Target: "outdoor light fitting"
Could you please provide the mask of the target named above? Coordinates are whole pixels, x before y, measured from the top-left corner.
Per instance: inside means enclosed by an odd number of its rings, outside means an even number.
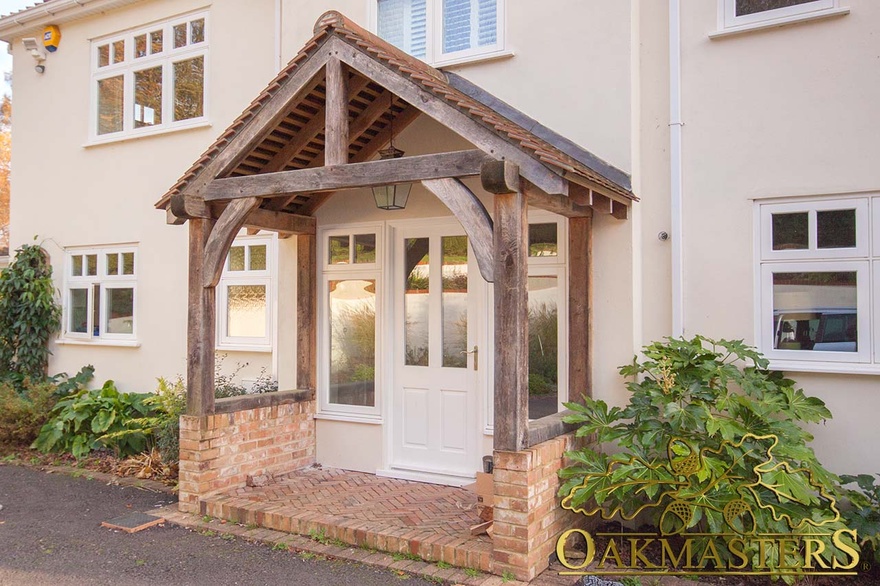
[[[403,183],[399,184],[385,185],[372,188],[373,193],[376,204],[379,209],[388,210],[397,210],[404,209],[406,205],[412,185],[411,183]],[[393,143],[394,133],[393,128],[394,112],[392,106],[393,94],[389,100],[389,109],[391,118],[389,124],[390,135],[389,148],[380,150],[380,160],[384,160],[401,158],[404,154],[402,150],[395,148]]]
[[[43,73],[45,69],[46,52],[41,49],[36,39],[32,37],[22,38],[22,43],[26,51],[35,59],[36,63],[35,69],[39,73]]]

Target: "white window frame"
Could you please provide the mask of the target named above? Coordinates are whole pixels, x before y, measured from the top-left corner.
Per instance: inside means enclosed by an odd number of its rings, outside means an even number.
[[[208,110],[209,48],[211,28],[208,11],[189,13],[133,30],[93,39],[90,48],[90,83],[89,144],[98,144],[195,127],[209,125]],[[202,116],[178,121],[173,120],[174,100],[174,63],[203,57],[203,93]],[[161,124],[135,128],[134,106],[134,73],[162,66],[162,104],[163,120]],[[98,84],[101,80],[123,76],[123,130],[98,134]],[[204,40],[195,44],[191,42],[191,27],[187,25],[187,44],[179,48],[173,48],[173,30],[175,26],[204,18]],[[158,30],[163,30],[163,49],[161,53],[149,54],[150,33]],[[135,59],[135,37],[147,35],[148,55]],[[124,60],[120,63],[112,63],[113,43],[121,40],[125,41]],[[98,66],[99,47],[110,44],[111,64],[102,67]]]
[[[496,0],[496,20],[497,24],[495,44],[481,47],[473,47],[469,49],[447,53],[443,53],[443,27],[442,0],[426,0],[426,54],[423,60],[430,65],[437,67],[449,66],[478,61],[488,60],[511,56],[512,52],[506,48],[506,0]],[[378,35],[378,0],[367,0],[370,25],[370,30]]]
[[[880,373],[880,295],[880,209],[880,198],[874,194],[825,197],[770,199],[756,202],[755,214],[756,230],[756,339],[760,350],[771,362],[771,367],[784,370],[818,372],[851,372]],[[857,349],[854,353],[808,350],[774,349],[773,314],[773,274],[787,272],[856,272]],[[817,249],[816,213],[821,210],[856,209],[856,246],[851,248]],[[772,214],[808,212],[809,224],[809,249],[772,250]]]
[[[224,268],[216,290],[217,302],[217,349],[227,351],[269,352],[273,350],[275,319],[275,308],[277,281],[277,235],[272,234],[249,236],[238,236],[230,247],[245,247],[245,270],[229,271],[230,258],[228,253],[224,264]],[[265,337],[256,337],[233,336],[227,335],[228,327],[228,288],[237,285],[263,285],[266,289]],[[266,245],[266,270],[249,270],[250,247]]]
[[[840,7],[840,0],[816,0],[797,5],[758,12],[752,14],[739,16],[736,15],[736,0],[718,0],[718,33],[710,36],[719,36],[730,33],[749,30],[753,30],[837,15],[847,14],[850,9]]]
[[[137,341],[138,317],[137,305],[138,301],[137,281],[139,269],[138,249],[137,245],[120,245],[101,247],[71,247],[65,249],[62,313],[62,342],[66,340],[88,343],[119,343],[123,345]],[[107,333],[108,311],[107,292],[113,289],[132,289],[132,298],[133,319],[131,334]],[[75,289],[86,289],[88,293],[87,325],[86,332],[73,332],[70,323],[72,317],[70,303],[70,292]],[[109,275],[107,271],[107,254],[133,253],[134,257],[134,269],[132,275]],[[97,258],[97,266],[96,275],[86,275],[86,256],[95,254]],[[98,333],[95,335],[94,309],[96,285],[98,289],[100,298]],[[74,256],[83,256],[83,275],[73,276],[73,260]]]
[[[325,418],[370,423],[381,423],[384,398],[383,394],[386,362],[382,344],[383,340],[382,332],[386,326],[385,317],[384,245],[384,227],[382,223],[360,223],[326,227],[318,230],[317,265],[321,273],[318,295],[318,399],[319,415]],[[350,279],[372,280],[376,283],[375,298],[375,311],[374,406],[347,405],[329,402],[330,380],[330,348],[331,336],[329,316],[329,282]],[[371,234],[375,236],[376,252],[374,263],[354,263],[354,236]],[[329,239],[334,236],[350,236],[350,264],[329,264]]]

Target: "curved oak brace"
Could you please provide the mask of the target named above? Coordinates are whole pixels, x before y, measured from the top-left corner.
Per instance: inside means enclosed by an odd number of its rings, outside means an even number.
[[[486,209],[473,192],[459,180],[454,178],[423,180],[422,185],[437,196],[453,213],[464,228],[473,249],[482,276],[488,282],[493,282],[495,265],[494,232],[493,222]]]
[[[220,279],[224,263],[230,247],[238,232],[244,224],[248,214],[259,206],[260,202],[259,198],[251,197],[232,201],[224,210],[216,222],[205,246],[204,263],[202,286],[208,288],[216,287]]]

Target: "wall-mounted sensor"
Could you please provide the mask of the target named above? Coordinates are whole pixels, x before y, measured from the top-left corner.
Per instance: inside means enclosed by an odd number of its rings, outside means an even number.
[[[46,59],[46,52],[42,50],[36,39],[32,37],[22,38],[22,43],[26,51],[34,58],[37,63],[37,72],[42,73],[46,69],[43,65]],[[43,71],[39,71],[42,66]]]

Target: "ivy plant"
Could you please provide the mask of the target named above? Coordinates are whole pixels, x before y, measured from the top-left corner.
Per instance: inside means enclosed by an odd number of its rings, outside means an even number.
[[[52,269],[47,254],[39,245],[29,244],[18,248],[14,261],[0,273],[0,375],[20,381],[27,376],[38,381],[45,378],[49,355],[48,342],[52,334],[59,330],[61,310],[55,299],[55,291],[52,279]]]
[[[603,401],[585,398],[583,404],[568,403],[566,422],[580,425],[576,435],[595,437],[595,443],[566,454],[572,463],[559,473],[564,482],[559,491],[564,507],[609,519],[614,517],[651,523],[663,534],[699,533],[726,534],[827,534],[844,527],[834,495],[839,490],[839,479],[820,464],[809,444],[813,438],[804,425],[832,418],[821,399],[810,397],[780,373],[767,370],[768,361],[741,341],[714,340],[699,335],[691,339],[666,339],[643,348],[644,358],[620,368],[620,374],[628,378],[629,402],[624,408],[610,407]],[[797,560],[771,546],[760,561],[756,551],[749,552],[755,565],[766,561],[771,569],[794,564]],[[823,555],[830,560],[832,545],[830,541]]]

